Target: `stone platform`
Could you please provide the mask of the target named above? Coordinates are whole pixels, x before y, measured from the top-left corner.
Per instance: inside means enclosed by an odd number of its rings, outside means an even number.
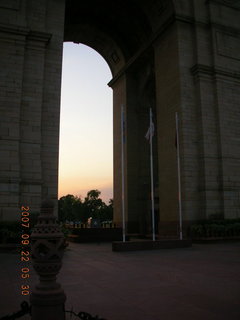
[[[120,241],[114,241],[112,244],[112,251],[129,251],[150,250],[166,249],[179,248],[184,248],[191,247],[193,242],[189,239],[177,240],[173,239],[175,240],[158,240],[154,241],[150,240],[124,241],[126,242]]]
[[[122,229],[120,228],[73,228],[75,229],[70,229],[71,233],[68,237],[68,241],[73,242],[83,243],[98,242],[107,242],[118,241],[122,239]]]

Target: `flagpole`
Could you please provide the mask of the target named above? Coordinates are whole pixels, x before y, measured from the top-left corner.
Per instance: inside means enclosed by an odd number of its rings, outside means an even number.
[[[150,108],[150,144],[150,164],[151,182],[151,196],[152,214],[152,238],[154,242],[155,240],[155,222],[154,205],[154,189],[153,172],[153,153],[152,142],[153,132],[152,113],[152,109]]]
[[[180,156],[179,139],[179,124],[178,115],[177,111],[175,115],[176,117],[176,138],[177,146],[177,158],[178,184],[178,194],[179,212],[179,232],[180,240],[184,239],[183,238],[182,231],[182,207],[181,190],[181,180],[180,163]]]
[[[121,109],[121,160],[122,178],[122,222],[123,238],[123,242],[127,241],[126,240],[125,221],[125,184],[125,180],[124,169],[125,171],[124,162],[124,153],[125,135],[125,125],[124,112],[124,108],[122,104]]]

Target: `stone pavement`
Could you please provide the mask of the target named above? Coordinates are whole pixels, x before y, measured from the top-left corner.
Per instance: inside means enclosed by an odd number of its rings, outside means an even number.
[[[111,251],[111,244],[104,243],[100,244],[81,244],[71,243],[65,253],[63,267],[58,278],[67,294],[66,310],[83,311],[106,318],[108,320],[186,320],[190,319],[197,320],[240,320],[240,242],[234,243],[210,244],[194,244],[192,248],[178,249],[167,249],[151,251],[124,252],[120,253]],[[1,288],[0,311],[0,317],[18,310],[20,303],[23,299],[20,289],[21,284],[19,254],[0,253],[0,284]],[[31,271],[31,278],[29,282],[32,286],[38,280],[33,271]]]

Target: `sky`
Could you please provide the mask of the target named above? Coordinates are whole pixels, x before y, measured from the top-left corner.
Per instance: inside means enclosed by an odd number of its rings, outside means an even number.
[[[107,203],[112,196],[113,176],[113,138],[112,89],[107,84],[112,78],[111,72],[105,60],[94,50],[89,47],[82,44],[75,44],[69,42],[64,43],[62,75],[61,102],[60,125],[60,145],[59,168],[59,197],[70,194],[84,198],[89,190],[96,189],[101,191],[100,197]]]

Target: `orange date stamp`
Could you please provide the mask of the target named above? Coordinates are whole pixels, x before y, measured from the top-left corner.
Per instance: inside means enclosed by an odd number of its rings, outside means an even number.
[[[28,279],[30,278],[30,270],[29,266],[30,260],[30,253],[29,249],[30,241],[30,210],[29,206],[22,206],[21,209],[21,225],[22,229],[21,240],[21,249],[22,247],[21,254],[21,277],[24,282],[21,286],[21,294],[25,296],[30,294],[30,287],[28,283]]]

